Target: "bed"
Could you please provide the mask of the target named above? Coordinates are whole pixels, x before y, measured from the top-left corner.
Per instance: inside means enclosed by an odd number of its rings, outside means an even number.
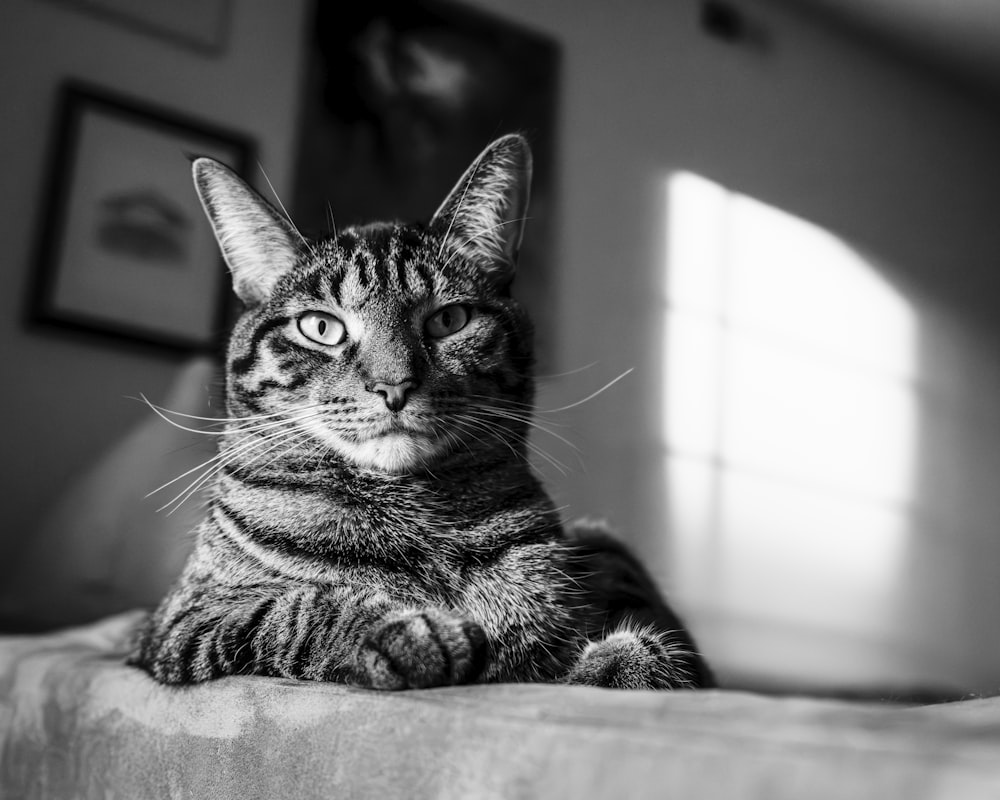
[[[971,800],[1000,797],[1000,697],[911,708],[729,691],[631,692],[548,685],[496,685],[385,693],[335,685],[243,676],[186,688],[164,688],[122,662],[122,653],[139,612],[114,615],[93,624],[42,635],[0,638],[0,797],[11,799],[128,798],[429,798],[795,798],[939,798]]]

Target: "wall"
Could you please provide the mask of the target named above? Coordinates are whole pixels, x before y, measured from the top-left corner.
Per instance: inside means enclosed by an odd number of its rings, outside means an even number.
[[[961,85],[778,2],[741,2],[755,31],[749,42],[731,46],[701,34],[695,0],[639,2],[479,0],[474,4],[548,33],[564,44],[560,162],[561,232],[559,244],[559,369],[597,365],[547,386],[540,402],[558,406],[578,398],[629,367],[637,369],[621,383],[567,415],[586,466],[567,478],[549,475],[570,515],[596,514],[609,517],[645,556],[698,630],[702,646],[726,678],[808,684],[924,685],[991,691],[1000,686],[1000,643],[988,636],[999,600],[992,575],[1000,559],[994,477],[1000,467],[998,328],[994,311],[1000,287],[994,266],[1000,235],[994,219],[1000,163],[995,154],[1000,128],[997,99],[967,91]],[[920,450],[913,458],[914,488],[905,513],[907,546],[897,557],[890,611],[883,626],[874,630],[860,617],[844,630],[770,630],[764,620],[717,601],[670,560],[684,532],[672,528],[661,428],[661,372],[667,212],[664,183],[677,169],[692,172],[819,226],[861,252],[917,313]],[[781,661],[769,651],[772,643],[783,648]],[[793,608],[799,599],[791,593],[783,601]]]
[[[207,56],[100,18],[73,11],[71,3],[6,0],[0,6],[0,104],[5,117],[0,137],[4,182],[0,200],[0,248],[3,255],[4,292],[0,292],[0,358],[4,366],[4,460],[2,476],[4,519],[0,532],[0,569],[17,567],[17,554],[31,537],[39,517],[68,481],[149,412],[127,398],[142,393],[162,399],[181,366],[180,356],[41,329],[26,329],[23,322],[37,223],[49,155],[48,145],[57,84],[71,76],[207,121],[245,132],[258,143],[258,156],[279,193],[290,194],[296,128],[301,42],[306,4],[303,0],[275,3],[264,0],[242,0],[232,6],[227,46],[221,55]]]
[[[995,691],[1000,680],[1000,642],[988,634],[1000,599],[994,575],[1000,541],[993,533],[1000,505],[993,478],[1000,470],[1000,375],[994,258],[1000,250],[1000,230],[992,218],[1000,176],[998,103],[795,10],[780,0],[741,3],[759,32],[747,45],[727,45],[700,33],[696,0],[638,0],[613,6],[600,0],[474,0],[470,4],[550,34],[563,44],[559,193],[555,372],[571,373],[544,380],[539,404],[549,410],[579,401],[630,367],[635,371],[604,393],[566,412],[542,416],[581,448],[580,460],[558,439],[539,433],[538,441],[571,467],[568,476],[546,467],[545,474],[568,516],[605,515],[634,543],[693,624],[703,648],[727,679],[838,686],[853,682]],[[678,543],[686,534],[667,487],[671,462],[662,440],[664,287],[667,271],[667,178],[685,170],[819,226],[860,251],[913,310],[919,320],[914,384],[920,399],[919,438],[905,518],[905,547],[896,557],[891,595],[875,628],[859,616],[844,627],[783,628],[738,607],[754,598],[738,593],[724,603],[715,585],[700,585]],[[81,77],[250,132],[260,141],[260,156],[280,193],[287,192],[291,171],[304,3],[236,3],[229,50],[210,60],[53,3],[7,0],[0,8],[0,98],[5,109],[0,237],[7,285],[0,297],[0,357],[16,390],[5,391],[4,523],[0,540],[0,564],[16,566],[15,555],[55,492],[146,413],[126,395],[162,396],[181,366],[175,357],[23,328],[21,323],[55,84],[67,74]],[[751,565],[736,563],[731,574],[745,577]],[[800,599],[791,592],[781,599],[792,609]]]

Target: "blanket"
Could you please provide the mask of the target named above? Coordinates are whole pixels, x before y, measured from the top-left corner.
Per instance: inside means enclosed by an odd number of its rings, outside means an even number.
[[[129,631],[139,617],[136,611],[52,634],[0,638],[0,797],[12,800],[78,798],[385,798],[759,798],[764,799],[1000,798],[1000,697],[921,707],[901,707],[727,691],[633,692],[550,685],[495,685],[384,693],[343,686],[258,677],[235,677],[193,687],[165,688],[123,662]]]

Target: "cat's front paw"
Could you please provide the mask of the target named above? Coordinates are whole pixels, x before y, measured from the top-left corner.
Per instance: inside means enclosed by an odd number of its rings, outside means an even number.
[[[693,683],[688,667],[691,654],[671,641],[669,634],[652,631],[620,630],[599,641],[588,643],[565,679],[565,683],[621,689],[672,689],[693,687]]]
[[[481,673],[486,661],[486,642],[483,630],[476,622],[436,609],[424,609],[391,615],[380,621],[362,643],[358,655],[358,668],[365,686],[378,689],[424,688],[469,683]]]

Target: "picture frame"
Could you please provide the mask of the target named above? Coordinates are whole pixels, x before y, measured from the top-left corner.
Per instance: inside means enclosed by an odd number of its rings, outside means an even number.
[[[189,159],[209,155],[245,175],[251,161],[252,141],[243,134],[83,84],[67,83],[60,92],[49,183],[38,225],[36,276],[31,316],[34,322],[120,337],[185,351],[212,351],[220,344],[229,314],[230,282],[211,229],[192,183]]]
[[[560,93],[561,46],[554,37],[485,11],[445,0],[410,0],[405,3],[315,3],[307,40],[294,187],[290,207],[298,228],[308,234],[325,234],[338,227],[388,219],[426,222],[474,158],[498,135],[518,131],[528,139],[534,156],[528,228],[518,256],[518,269],[511,293],[533,316],[536,354],[540,371],[553,367],[556,334],[550,310],[557,299],[552,264],[556,257],[557,193],[557,116]]]
[[[212,56],[218,55],[224,51],[228,39],[232,12],[232,0],[141,0],[50,0],[62,6],[180,46]]]

